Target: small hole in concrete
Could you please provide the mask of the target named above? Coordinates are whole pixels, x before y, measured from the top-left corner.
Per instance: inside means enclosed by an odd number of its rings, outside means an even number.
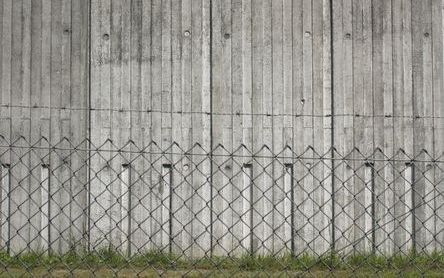
[[[184,33],[185,38],[186,37],[189,37],[191,34],[192,33],[188,30],[187,29]]]
[[[224,37],[225,39],[229,39],[230,38],[230,34],[226,33],[225,32]]]
[[[104,34],[103,37],[104,40],[109,40],[109,34]]]

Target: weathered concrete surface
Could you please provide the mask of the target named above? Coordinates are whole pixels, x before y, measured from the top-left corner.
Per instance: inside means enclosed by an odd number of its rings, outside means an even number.
[[[444,241],[443,171],[434,163],[417,163],[412,167],[404,162],[362,164],[364,157],[408,160],[425,149],[431,157],[438,157],[444,152],[443,35],[442,0],[407,1],[395,0],[336,1],[322,0],[185,0],[181,1],[167,0],[0,0],[0,86],[1,90],[0,129],[7,142],[22,136],[31,143],[44,136],[39,146],[44,147],[68,138],[59,146],[63,149],[78,145],[94,149],[109,139],[107,146],[124,146],[128,152],[112,159],[112,153],[91,156],[90,167],[85,163],[88,153],[84,151],[27,152],[19,148],[0,157],[2,165],[14,165],[21,156],[25,167],[13,167],[9,175],[6,166],[2,168],[3,180],[10,179],[10,196],[9,225],[2,225],[3,246],[15,251],[44,248],[65,252],[72,245],[100,248],[112,245],[130,253],[160,247],[199,256],[211,252],[218,255],[243,253],[246,248],[262,254],[310,250],[318,254],[327,251],[333,243],[338,250],[351,252],[350,242],[359,241],[356,248],[366,251],[376,244],[378,252],[390,253],[411,248],[431,250],[441,247]],[[197,143],[205,150],[216,148],[215,153],[235,153],[246,157],[240,164],[215,156],[212,163],[201,156],[160,155],[158,151],[169,147],[174,141],[185,151]],[[297,160],[292,153],[305,153],[306,158],[328,153],[332,146],[347,159],[332,165],[332,161]],[[145,146],[154,141],[149,158],[140,159],[137,146]],[[284,150],[282,159],[261,158],[251,161],[251,152],[266,156]],[[50,203],[49,220],[39,209],[48,198]],[[246,223],[242,214],[252,210],[251,223]],[[417,206],[410,218],[403,217],[413,204]],[[47,230],[42,226],[48,219],[51,224]],[[424,177],[416,180],[412,189],[412,177]],[[417,157],[427,161],[427,153]],[[252,230],[254,238],[244,238]],[[48,183],[49,192],[40,188]],[[92,208],[85,211],[89,199]],[[54,170],[51,165],[65,165]],[[49,166],[49,182],[45,177]]]

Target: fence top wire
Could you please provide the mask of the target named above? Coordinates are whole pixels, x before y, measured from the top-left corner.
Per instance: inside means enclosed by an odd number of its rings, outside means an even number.
[[[107,139],[103,142],[98,143],[88,138],[74,142],[70,138],[64,137],[59,140],[50,140],[43,136],[32,142],[22,135],[13,140],[9,140],[4,136],[0,135],[0,150],[6,152],[10,149],[29,149],[53,151],[67,151],[90,152],[131,154],[148,155],[164,155],[197,156],[215,158],[219,157],[226,158],[276,159],[287,160],[307,160],[358,161],[366,163],[381,162],[419,163],[444,164],[444,152],[436,154],[431,153],[425,149],[421,149],[414,155],[410,154],[401,148],[394,152],[389,154],[385,153],[381,148],[375,148],[372,152],[365,153],[355,146],[349,151],[342,153],[334,147],[318,151],[313,146],[307,146],[303,151],[297,152],[289,144],[280,149],[278,149],[265,145],[259,148],[251,148],[243,144],[230,150],[220,143],[212,148],[203,146],[202,144],[197,142],[186,148],[174,141],[165,146],[155,141],[151,141],[145,144],[138,144],[134,141],[130,139],[121,144],[116,144],[112,139]]]
[[[405,115],[383,114],[369,114],[349,113],[321,114],[288,113],[249,113],[237,111],[235,112],[221,112],[199,111],[187,111],[185,110],[169,111],[153,109],[136,109],[114,108],[90,107],[60,107],[40,105],[24,105],[0,104],[0,108],[36,109],[42,109],[62,111],[92,111],[105,112],[128,113],[149,113],[172,114],[191,114],[206,115],[229,116],[252,116],[275,117],[296,117],[294,118],[303,117],[325,118],[344,117],[367,118],[387,118],[410,119],[444,119],[444,116],[426,115]]]

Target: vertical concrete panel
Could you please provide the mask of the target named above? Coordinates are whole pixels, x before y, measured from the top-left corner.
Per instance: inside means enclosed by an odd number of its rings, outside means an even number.
[[[110,43],[110,98],[111,96],[110,104],[112,109],[110,117],[112,127],[111,130],[111,139],[114,145],[118,148],[123,147],[128,139],[124,132],[128,129],[129,117],[128,111],[120,112],[122,108],[128,108],[130,105],[124,105],[122,96],[124,88],[122,79],[126,78],[123,63],[123,59],[128,57],[127,50],[125,53],[123,45],[128,43],[127,38],[123,38],[124,34],[128,36],[129,24],[125,24],[126,19],[123,9],[131,9],[125,5],[130,2],[118,1],[111,1],[110,18],[110,31],[109,35]],[[121,155],[119,155],[111,160],[110,165],[112,169],[116,169],[111,182],[107,188],[110,193],[110,217],[111,225],[118,228],[113,230],[110,235],[112,245],[120,249],[125,252],[122,241],[123,239],[127,247],[127,241],[125,237],[125,233],[122,229],[123,222],[122,221],[121,198],[124,193],[123,188],[128,189],[127,181],[123,180],[123,164],[127,163]],[[126,65],[129,60],[125,60]],[[122,187],[125,183],[126,187]]]
[[[1,168],[1,248],[3,252],[9,252],[10,224],[10,220],[9,222],[10,216],[10,170],[6,165],[2,165]]]
[[[242,124],[242,146],[245,148],[240,152],[244,157],[238,161],[243,165],[242,171],[243,173],[241,179],[242,209],[241,220],[247,225],[242,227],[242,239],[241,243],[242,247],[241,252],[247,254],[252,252],[252,243],[253,238],[251,234],[252,226],[250,222],[252,215],[252,206],[253,180],[254,169],[252,163],[251,155],[253,150],[252,107],[252,88],[253,84],[252,73],[252,52],[253,48],[252,41],[252,0],[242,1],[241,14],[242,12],[241,23],[241,58],[242,79],[240,85],[242,89],[242,107],[240,120]]]
[[[264,156],[263,164],[265,173],[272,173],[273,169],[272,159],[270,157],[273,153],[273,116],[273,84],[272,79],[273,69],[272,60],[273,62],[272,43],[272,20],[273,16],[272,9],[272,0],[264,0],[262,4],[263,22],[263,40],[262,44],[263,48],[263,63],[262,61],[263,69],[262,77],[263,87],[263,102],[262,102],[264,118],[262,119],[263,131],[263,141],[264,147],[260,154]],[[263,198],[263,208],[262,215],[264,219],[263,248],[263,252],[270,253],[273,251],[273,244],[274,240],[273,233],[273,175],[264,175]]]
[[[423,157],[428,161],[433,160],[435,149],[434,113],[434,99],[435,95],[434,64],[435,57],[434,56],[434,28],[434,8],[437,8],[433,0],[428,1],[424,1],[424,11],[425,21],[422,30],[422,35],[424,39],[423,44],[423,51],[424,55],[422,63],[423,71],[423,92],[424,106],[423,110],[420,114],[424,117],[424,131],[425,135],[424,142],[422,149],[426,150]],[[432,162],[426,162],[422,165],[421,176],[423,183],[423,190],[419,198],[421,201],[422,218],[419,223],[422,231],[419,236],[417,250],[421,252],[433,252],[435,229],[435,218],[432,212],[435,208],[434,202],[435,198],[434,185],[436,182]]]
[[[122,254],[127,255],[131,255],[130,248],[132,244],[131,213],[131,200],[132,192],[131,169],[129,164],[125,164],[121,166],[120,183],[120,188],[121,194],[119,194],[119,200],[118,200],[120,212],[120,218],[118,222],[118,226],[121,233],[120,245],[116,246],[117,248],[121,250]]]
[[[411,251],[414,247],[415,227],[414,221],[415,217],[414,211],[415,205],[414,201],[414,197],[416,194],[414,190],[414,184],[415,180],[414,172],[415,170],[413,164],[406,164],[404,172],[404,182],[403,205],[404,213],[403,230],[404,230],[401,247],[401,254],[406,254]]]
[[[393,158],[400,158],[401,150],[404,150],[404,117],[403,119],[404,111],[404,85],[403,66],[404,68],[403,51],[403,1],[395,0],[392,5],[392,51],[393,58],[392,63],[393,67],[392,71],[393,77],[393,135],[397,134],[393,138]],[[395,253],[397,242],[397,232],[400,232],[399,223],[397,216],[400,210],[400,204],[396,201],[402,191],[403,181],[401,174],[401,170],[404,165],[402,162],[393,162],[393,172],[394,172],[391,197],[392,195],[392,201],[391,203],[387,197],[387,206],[389,210],[388,216],[393,218],[393,222],[387,226],[388,238],[386,247],[389,254]],[[390,223],[389,219],[386,220]]]
[[[172,85],[172,102],[171,106],[172,112],[172,144],[175,144],[171,149],[173,153],[171,158],[172,170],[171,211],[172,215],[171,220],[171,248],[176,253],[182,253],[184,249],[182,243],[183,235],[185,232],[183,228],[186,224],[182,218],[177,218],[176,215],[180,215],[184,201],[185,200],[183,194],[185,187],[183,171],[183,158],[181,154],[183,149],[182,130],[182,113],[178,113],[183,108],[182,89],[182,53],[181,49],[183,44],[184,33],[181,28],[182,24],[181,18],[182,4],[180,1],[172,1],[171,6],[171,33]]]
[[[169,236],[170,232],[169,228],[170,220],[169,213],[171,208],[169,203],[171,196],[170,192],[171,182],[170,173],[166,174],[165,165],[171,165],[171,160],[170,147],[172,143],[172,86],[172,54],[171,50],[172,36],[172,26],[171,5],[172,1],[168,0],[163,0],[161,4],[161,17],[160,21],[161,25],[160,50],[161,57],[160,66],[160,73],[159,77],[161,84],[161,141],[158,143],[162,150],[167,150],[162,156],[160,160],[163,168],[155,169],[161,173],[160,177],[161,181],[159,185],[159,202],[160,218],[157,220],[160,226],[159,235],[159,248],[164,252],[168,252],[170,247]],[[134,123],[132,130],[138,126]]]
[[[323,105],[324,113],[323,126],[324,138],[323,136],[324,153],[330,152],[330,157],[333,158],[334,152],[332,139],[334,135],[333,130],[333,88],[333,74],[332,70],[333,56],[333,45],[332,41],[333,23],[333,7],[329,1],[324,0],[322,5],[323,13],[323,22],[322,35],[323,45],[322,74],[323,83],[322,87],[323,95]],[[324,183],[325,189],[322,194],[324,209],[323,225],[324,249],[328,251],[333,245],[335,229],[334,220],[334,216],[335,212],[334,208],[335,204],[334,196],[336,188],[334,186],[334,162],[327,159],[324,163],[324,175],[325,181]]]
[[[193,143],[192,138],[192,111],[193,107],[192,100],[192,46],[193,37],[191,33],[192,29],[192,0],[182,1],[181,17],[182,19],[181,28],[183,38],[182,43],[182,69],[181,67],[182,78],[181,82],[182,86],[181,94],[182,100],[182,108],[184,113],[182,115],[182,137],[181,146],[183,150],[188,151],[192,148]],[[193,217],[192,210],[192,205],[193,201],[192,196],[193,192],[191,172],[193,168],[193,162],[191,156],[184,156],[182,159],[182,184],[178,192],[183,201],[184,206],[177,213],[182,221],[183,226],[182,233],[181,248],[185,254],[190,255],[192,249],[191,247],[193,243],[192,238],[192,221]]]
[[[316,186],[315,201],[319,207],[320,213],[317,213],[315,220],[316,225],[321,234],[315,250],[320,254],[324,254],[330,249],[332,236],[332,209],[333,201],[332,174],[329,169],[332,169],[331,161],[327,158],[331,156],[330,146],[331,148],[331,117],[327,117],[331,114],[331,93],[329,87],[331,87],[330,66],[330,41],[329,37],[330,33],[330,3],[319,0],[313,2],[313,86],[313,114],[315,115],[313,119],[313,135],[314,141],[315,157],[322,157],[324,154],[327,159],[322,159],[322,162],[315,164],[314,171],[316,178]]]
[[[430,77],[426,74],[431,74],[428,61],[431,55],[430,32],[430,1],[422,1],[420,2],[412,1],[412,67],[413,89],[413,148],[415,157],[422,161],[416,162],[415,163],[413,177],[413,202],[414,207],[413,216],[413,248],[421,252],[424,248],[424,241],[426,233],[424,228],[425,218],[424,202],[425,190],[425,178],[424,180],[425,164],[423,161],[427,157],[424,151],[426,144],[433,135],[430,135],[427,126],[430,119],[424,117],[430,114],[428,105],[431,91],[430,82]]]
[[[50,174],[48,165],[44,165],[41,168],[40,188],[38,190],[40,194],[40,200],[37,199],[37,203],[39,203],[41,207],[39,215],[40,216],[39,223],[38,227],[40,227],[39,232],[41,242],[36,250],[37,251],[43,251],[48,254],[49,249],[50,235],[49,230],[50,224],[49,220],[50,216],[50,204],[51,200],[50,195],[50,184],[49,180]]]
[[[2,41],[1,48],[1,88],[2,90],[1,95],[2,107],[0,111],[1,117],[2,141],[7,143],[10,142],[10,108],[7,106],[11,104],[11,61],[10,56],[11,58],[12,22],[12,1],[6,0],[8,1],[2,1],[2,16],[1,23],[2,27],[1,32],[1,37]],[[2,164],[10,164],[10,154],[8,149],[5,148],[1,150],[6,153],[2,157]]]
[[[303,72],[303,36],[304,32],[303,25],[303,15],[304,11],[302,7],[303,1],[294,1],[292,9],[292,46],[292,110],[293,140],[293,149],[295,154],[302,154],[305,149],[305,144],[301,144],[304,139],[304,123],[303,110],[304,100],[303,85],[304,85],[302,76]],[[303,162],[293,158],[294,167],[293,171],[295,183],[294,189],[295,203],[295,213],[294,211],[296,236],[295,241],[295,255],[305,253],[307,247],[304,235],[305,235],[303,228],[307,222],[305,216],[303,203],[304,201],[304,182],[305,168]],[[267,82],[264,78],[264,85]],[[264,96],[264,104],[266,99]]]
[[[32,45],[31,52],[30,71],[30,103],[34,106],[41,106],[39,102],[42,95],[42,43],[41,43],[43,19],[42,15],[43,1],[38,1],[36,2],[31,2],[31,40],[30,45]],[[41,177],[41,162],[40,157],[41,151],[30,153],[30,166],[32,178],[30,180],[30,198],[38,201],[30,203],[30,229],[31,249],[38,250],[41,240],[39,233],[41,222],[40,220],[41,216],[39,212],[41,190],[40,189],[40,179],[35,177]],[[30,109],[31,120],[30,124],[35,127],[31,129],[30,139],[32,142],[36,142],[40,140],[41,112],[41,108]]]
[[[283,51],[283,100],[284,98],[283,105],[281,121],[283,121],[283,148],[280,155],[284,157],[281,160],[282,165],[279,167],[283,170],[279,177],[282,181],[282,189],[284,197],[278,205],[283,206],[280,210],[284,221],[283,221],[281,230],[282,236],[282,240],[284,245],[281,251],[284,254],[291,254],[293,250],[292,238],[291,238],[293,226],[292,219],[292,207],[293,209],[291,198],[293,187],[291,186],[293,177],[293,173],[289,174],[289,168],[293,160],[293,102],[293,95],[292,91],[293,85],[293,77],[292,72],[293,68],[293,58],[292,45],[293,41],[292,24],[292,1],[283,1],[283,43],[282,47]]]
[[[402,139],[396,142],[397,147],[396,156],[402,159],[410,159],[414,156],[413,143],[413,123],[414,119],[413,108],[413,93],[412,41],[412,1],[405,1],[401,3],[401,41],[402,45],[401,49],[402,61],[400,72],[402,80],[402,91],[398,92],[401,96],[399,109],[403,112],[399,115],[402,120],[403,133]],[[399,201],[395,207],[395,252],[402,252],[403,248],[406,244],[406,230],[403,225],[405,225],[405,218],[401,216],[405,213],[405,203]],[[395,185],[395,194],[394,199],[404,199],[405,189],[404,178],[405,162],[397,164],[396,171],[400,181],[399,185]]]
[[[354,80],[353,69],[354,45],[353,20],[353,5],[354,1],[347,0],[345,1],[333,1],[333,38],[333,56],[334,60],[333,69],[333,84],[334,98],[330,100],[333,102],[333,110],[330,114],[334,112],[333,122],[334,130],[332,130],[334,138],[332,143],[337,151],[337,155],[346,160],[335,162],[334,180],[335,186],[335,228],[335,232],[334,236],[336,240],[335,245],[337,251],[344,254],[348,254],[351,250],[351,245],[353,241],[354,225],[353,193],[354,187],[354,180],[353,167],[352,152],[354,145],[353,127],[354,123],[353,118],[353,108],[354,104],[353,99]]]
[[[99,150],[105,142],[108,137],[109,129],[109,119],[106,113],[108,113],[106,104],[109,100],[102,103],[102,99],[108,99],[110,94],[106,90],[106,84],[102,87],[102,83],[108,82],[110,77],[105,75],[109,70],[109,52],[106,46],[110,38],[106,25],[107,20],[110,16],[106,3],[100,0],[93,0],[91,3],[91,78],[91,109],[91,131],[90,138],[91,142],[90,163],[89,206],[89,221],[88,230],[90,231],[89,238],[89,248],[93,250],[99,250],[109,246],[111,239],[110,231],[111,225],[109,210],[110,193],[107,190],[110,172],[108,164],[109,153],[102,156]],[[102,29],[102,21],[105,20],[105,25]]]
[[[28,109],[20,107],[29,105],[26,101],[26,93],[23,86],[23,74],[22,61],[27,58],[23,56],[23,52],[22,37],[24,28],[22,19],[23,13],[23,5],[22,1],[13,1],[11,8],[11,64],[9,69],[11,73],[10,85],[11,113],[11,140],[18,147],[26,147],[29,143],[29,136],[26,131],[29,131],[29,121]],[[11,197],[11,219],[10,230],[11,234],[10,247],[12,253],[27,252],[27,247],[26,243],[29,241],[29,226],[25,223],[28,216],[28,204],[26,200],[28,176],[25,169],[28,165],[26,149],[18,148],[11,152],[11,164],[14,165],[11,169],[11,189],[10,193]],[[22,161],[21,156],[24,156]]]
[[[215,155],[213,161],[213,176],[212,181],[213,185],[212,208],[212,217],[214,220],[212,228],[213,232],[213,254],[220,256],[226,255],[230,248],[228,241],[228,231],[229,227],[228,210],[230,209],[227,205],[231,197],[227,194],[231,192],[230,183],[225,183],[224,176],[229,173],[224,162],[229,158],[225,156],[232,150],[227,150],[228,146],[224,146],[223,138],[226,126],[224,121],[226,116],[222,115],[225,112],[223,108],[229,108],[224,97],[231,92],[226,92],[225,81],[228,78],[224,69],[229,61],[224,61],[227,57],[227,45],[231,36],[230,25],[225,26],[224,17],[231,17],[231,10],[228,10],[226,1],[214,1],[212,7],[212,42],[211,46],[212,56],[212,63],[211,67],[212,79],[212,87],[211,89],[213,102],[212,107],[213,114],[212,125],[216,123],[221,123],[220,128],[215,128],[212,135],[213,137],[212,147],[215,151]]]
[[[252,117],[252,152],[259,155],[263,155],[264,137],[263,123],[265,118],[263,105],[264,97],[263,95],[264,91],[263,74],[264,70],[263,61],[264,47],[263,43],[264,35],[264,14],[263,7],[264,1],[260,0],[251,2],[252,37],[251,41],[252,45],[252,113],[257,115]],[[264,254],[264,245],[265,239],[264,235],[265,227],[264,215],[265,183],[265,167],[263,158],[258,158],[251,164],[254,170],[253,175],[253,195],[252,199],[253,205],[253,248],[252,252],[257,255]]]
[[[50,126],[50,118],[51,114],[50,110],[51,84],[51,33],[52,19],[51,12],[52,6],[51,1],[47,0],[48,1],[42,1],[42,10],[41,14],[42,22],[42,28],[40,36],[37,41],[41,39],[41,62],[38,66],[41,70],[41,75],[37,76],[41,79],[41,92],[33,89],[32,98],[37,100],[33,104],[41,107],[37,113],[41,113],[38,118],[31,118],[32,130],[37,136],[32,138],[34,143],[40,141],[39,146],[44,148],[35,153],[38,157],[38,163],[41,165],[35,169],[41,169],[45,164],[48,169],[50,160],[49,154]],[[49,244],[49,240],[44,238],[39,238],[40,243],[47,247]],[[40,222],[43,215],[41,213],[36,220]],[[43,227],[37,225],[40,235]],[[49,225],[44,233],[49,233]],[[37,119],[39,123],[32,122]],[[49,210],[47,216],[49,219]],[[47,179],[51,179],[49,175]],[[39,189],[37,192],[41,192]],[[37,198],[39,194],[37,193]]]
[[[369,254],[374,251],[375,241],[375,229],[374,224],[375,220],[374,207],[374,191],[375,185],[374,164],[370,163],[366,163],[364,170],[364,193],[363,191],[364,199],[364,203],[362,204],[364,212],[363,219],[364,217],[363,234],[363,249],[359,250],[364,254]]]
[[[210,69],[211,65],[210,36],[211,29],[210,19],[210,3],[207,1],[202,1],[201,6],[197,5],[194,9],[194,1],[192,10],[196,9],[194,17],[196,21],[192,23],[197,25],[195,25],[192,32],[195,36],[200,32],[195,41],[199,46],[193,49],[193,60],[200,63],[194,67],[199,75],[194,94],[199,94],[196,98],[197,102],[193,102],[193,106],[200,115],[196,116],[193,132],[196,139],[195,142],[200,144],[201,150],[195,148],[197,154],[208,153],[211,148],[211,92]],[[193,255],[201,256],[211,254],[211,248],[211,204],[211,162],[208,156],[196,156],[194,164],[199,165],[200,171],[195,171],[196,178],[193,186],[197,193],[194,198],[193,205],[196,209],[194,212],[199,221],[195,221],[195,225],[193,228],[193,236],[196,243]]]
[[[87,201],[88,166],[86,162],[88,158],[87,145],[89,118],[88,112],[89,102],[89,71],[88,67],[89,63],[89,31],[90,21],[89,16],[90,0],[83,0],[79,1],[71,1],[71,23],[70,28],[65,28],[64,33],[68,32],[71,36],[71,76],[69,77],[71,81],[70,97],[71,107],[70,117],[71,133],[69,137],[72,145],[79,150],[70,152],[70,173],[71,177],[70,200],[70,236],[69,244],[71,248],[79,250],[84,250],[87,242],[85,236],[87,217],[86,213]]]
[[[240,220],[241,230],[241,247],[242,253],[247,254],[252,252],[252,239],[253,241],[252,232],[252,216],[253,218],[252,209],[253,182],[252,180],[253,174],[253,169],[251,164],[244,164],[242,168],[242,185],[240,199],[241,205],[239,213],[241,214]]]
[[[151,235],[151,222],[152,218],[151,209],[151,188],[152,166],[151,155],[147,147],[144,155],[139,159],[143,159],[143,169],[137,178],[140,182],[139,190],[137,194],[138,202],[133,203],[132,210],[134,214],[134,220],[132,228],[133,237],[132,244],[132,253],[144,252],[152,248],[151,241],[145,239]],[[152,73],[153,65],[152,54],[152,24],[153,20],[152,15],[152,1],[143,1],[141,11],[141,58],[141,95],[142,101],[141,106],[141,110],[146,111],[153,111],[152,98],[153,94],[152,87],[153,82]],[[142,127],[142,137],[139,143],[139,148],[145,147],[152,143],[152,113],[142,112],[141,129]]]
[[[161,23],[162,17],[161,1],[157,0],[152,2],[152,25],[151,29],[154,32],[151,34],[152,46],[151,52],[152,62],[152,89],[152,104],[156,111],[152,115],[151,119],[152,125],[152,139],[154,144],[150,150],[154,153],[151,157],[153,164],[151,165],[152,169],[151,182],[151,211],[150,216],[152,216],[151,225],[151,232],[150,236],[153,241],[151,247],[156,248],[160,247],[159,240],[160,226],[158,221],[160,213],[160,203],[158,190],[159,186],[159,171],[161,166],[160,155],[158,154],[162,138],[162,131],[161,120],[162,114],[157,111],[161,109],[162,101],[161,74],[161,63],[162,59],[161,48],[161,41],[162,27]]]
[[[65,71],[63,43],[63,30],[62,26],[63,16],[63,1],[51,2],[51,39],[50,71],[51,77],[50,81],[49,102],[50,108],[49,123],[49,144],[56,147],[62,140],[62,120],[64,120],[61,109],[64,86],[63,78]],[[53,204],[50,208],[50,246],[51,252],[60,253],[59,247],[63,240],[61,237],[63,229],[60,225],[63,220],[63,213],[61,204],[59,204],[61,195],[65,190],[64,184],[65,178],[64,178],[66,167],[63,161],[63,154],[58,150],[54,150],[49,152],[49,166],[51,170],[50,182],[51,186],[50,191],[50,199]],[[62,143],[61,147],[65,147]]]
[[[435,107],[434,111],[435,121],[435,157],[444,158],[444,94],[437,92],[441,92],[444,85],[443,82],[442,75],[444,65],[443,57],[444,59],[443,36],[444,38],[443,31],[444,17],[442,11],[444,7],[444,1],[438,1],[437,6],[441,5],[438,13],[441,17],[441,21],[439,18],[435,18],[440,27],[440,28],[433,28],[435,34],[434,37],[436,41],[435,47],[436,53],[434,61],[436,61],[436,65],[435,69],[437,74],[434,78],[436,83],[433,89],[436,89],[435,98]],[[435,180],[439,181],[436,185],[436,198],[435,202],[438,215],[444,215],[444,206],[440,206],[444,201],[444,172],[443,163],[439,163],[435,165],[436,172],[435,173]],[[436,243],[437,247],[444,245],[444,219],[441,217],[437,217],[436,228]]]
[[[283,96],[283,1],[272,1],[271,6],[271,13],[272,18],[271,22],[272,72],[271,76],[272,90],[272,133],[273,143],[271,147],[273,153],[278,154],[284,149],[283,138],[283,119],[279,116],[274,115],[282,114],[284,101]],[[273,166],[272,170],[273,182],[272,186],[273,190],[273,203],[274,207],[273,214],[273,248],[272,254],[279,254],[284,247],[282,235],[282,224],[284,220],[282,216],[282,212],[278,210],[278,204],[282,202],[284,197],[282,176],[283,170],[283,162],[281,157],[273,159]]]
[[[146,150],[144,147],[144,132],[143,115],[147,111],[143,101],[145,98],[142,94],[142,66],[143,60],[142,39],[143,1],[147,6],[149,2],[138,0],[129,2],[130,7],[129,11],[131,14],[129,24],[129,73],[129,94],[124,96],[129,101],[128,105],[130,113],[129,115],[130,119],[130,130],[129,134],[131,142],[127,148],[131,153],[124,157],[130,165],[131,173],[128,191],[129,207],[128,215],[129,225],[128,230],[129,235],[127,240],[129,254],[140,252],[141,244],[141,236],[135,233],[139,224],[142,223],[140,219],[140,212],[133,208],[141,202],[145,194],[147,185],[143,180]],[[126,194],[123,190],[121,194]]]
[[[242,199],[238,197],[241,193],[242,183],[242,163],[237,161],[242,160],[243,150],[242,146],[243,142],[243,134],[242,123],[243,113],[242,78],[243,74],[242,67],[242,6],[242,1],[237,0],[231,2],[231,33],[231,71],[230,76],[232,87],[231,103],[226,106],[231,115],[232,127],[232,148],[231,152],[238,157],[233,157],[231,174],[233,179],[230,183],[232,197],[230,201],[233,208],[231,221],[233,224],[231,229],[232,237],[232,244],[230,249],[234,250],[234,254],[238,255],[245,251],[241,247],[242,235],[242,226],[240,220],[242,215],[241,206]]]
[[[172,180],[172,170],[170,164],[162,164],[161,180],[161,184],[159,190],[160,197],[162,201],[161,212],[160,219],[156,219],[161,223],[160,232],[160,244],[159,248],[164,252],[171,252],[171,241],[170,243],[171,235],[171,204]]]
[[[433,157],[438,158],[443,157],[444,151],[444,139],[443,135],[444,125],[443,117],[444,105],[444,96],[441,92],[443,89],[443,49],[443,30],[442,26],[443,22],[443,10],[442,1],[432,1],[432,28],[433,68],[433,118],[434,148]],[[439,215],[443,215],[442,208],[439,204],[443,202],[442,196],[444,191],[443,184],[444,173],[441,162],[433,165],[434,182],[433,189],[434,207],[437,215],[435,215],[434,233],[435,235],[433,241],[428,243],[428,251],[437,250],[442,246],[443,246],[442,235],[444,233],[443,220]]]
[[[393,81],[393,65],[392,5],[383,0],[379,5],[376,14],[380,15],[378,20],[380,25],[380,60],[382,76],[382,86],[375,90],[375,103],[374,114],[379,115],[375,120],[375,147],[378,148],[375,153],[375,168],[376,172],[375,177],[374,195],[375,232],[375,251],[380,254],[389,254],[393,245],[393,241],[390,237],[393,227],[393,212],[392,208],[393,204],[393,199],[394,167],[393,163],[384,163],[382,160],[393,157],[394,123],[393,113],[394,104]],[[377,124],[383,122],[383,127]],[[378,77],[373,77],[377,80]]]

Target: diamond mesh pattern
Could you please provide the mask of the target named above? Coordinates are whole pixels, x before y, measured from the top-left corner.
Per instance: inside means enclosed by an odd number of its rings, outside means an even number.
[[[365,274],[372,275],[413,273],[423,275],[444,272],[444,158],[436,157],[424,150],[412,157],[402,150],[389,155],[378,149],[367,155],[356,149],[344,154],[332,149],[322,154],[311,147],[297,154],[288,146],[281,150],[271,150],[267,145],[255,151],[242,145],[231,151],[221,145],[208,149],[197,143],[187,150],[175,143],[165,147],[153,142],[142,146],[131,141],[120,147],[109,140],[99,145],[88,140],[75,144],[66,138],[54,143],[44,138],[32,143],[22,137],[11,142],[0,137],[1,180],[0,223],[0,272],[13,276],[39,273],[45,276],[62,270],[71,275],[128,275],[133,276],[168,275],[185,276],[189,275],[216,276],[247,275],[336,276]]]

